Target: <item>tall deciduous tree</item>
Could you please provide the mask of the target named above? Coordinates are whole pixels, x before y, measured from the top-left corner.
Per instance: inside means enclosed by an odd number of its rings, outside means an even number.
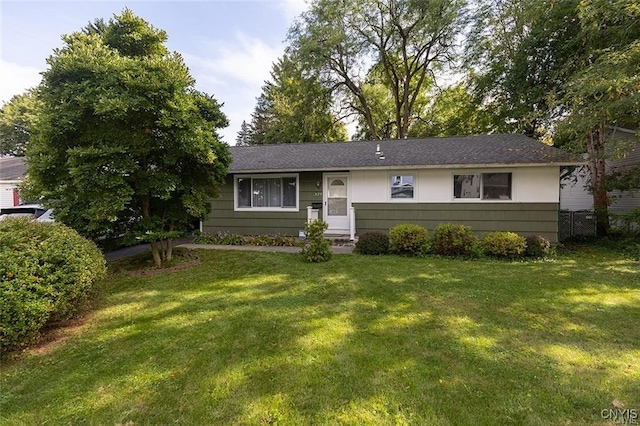
[[[593,193],[599,232],[605,235],[609,228],[605,179],[605,160],[612,155],[620,155],[626,144],[618,144],[611,126],[638,128],[638,118],[640,85],[638,81],[638,41],[640,37],[640,9],[635,0],[552,0],[537,2],[521,0],[486,0],[471,40],[471,63],[475,63],[479,78],[475,79],[477,94],[499,111],[503,120],[499,130],[515,130],[539,137],[546,132],[553,132],[554,144],[589,153],[590,187]]]
[[[347,136],[345,125],[331,112],[331,96],[315,77],[304,73],[297,60],[285,55],[273,65],[271,73],[271,80],[265,83],[252,116],[249,133],[248,144],[290,143],[323,142],[345,140]]]
[[[431,136],[449,136],[491,133],[495,128],[495,116],[493,111],[478,103],[471,92],[460,83],[442,90],[433,96],[432,100],[419,120],[414,123],[410,129],[410,136],[420,137]]]
[[[210,209],[209,199],[223,182],[230,159],[227,146],[219,141],[216,130],[227,125],[227,119],[220,109],[221,105],[212,97],[194,90],[194,82],[180,56],[169,52],[164,45],[167,35],[126,9],[98,31],[81,31],[63,37],[64,45],[48,58],[49,69],[45,73],[39,92],[43,108],[38,134],[27,149],[28,173],[26,188],[28,195],[41,197],[56,210],[56,218],[89,236],[126,232],[133,233],[150,242],[155,264],[171,258],[171,240],[193,217],[203,218]]]
[[[22,94],[13,96],[0,110],[0,154],[16,156],[24,156],[30,140],[36,130],[40,107],[40,103],[36,95],[32,89]]]
[[[338,98],[338,102],[346,106],[366,124],[366,133],[377,139],[383,136],[385,123],[376,122],[376,116],[366,81],[367,74],[373,64],[379,64],[385,87],[389,90],[393,106],[394,136],[399,138],[406,137],[415,115],[423,85],[428,85],[435,77],[437,69],[451,63],[455,50],[455,40],[464,22],[466,0],[440,0],[422,1],[400,0],[358,0],[347,2],[340,0],[313,0],[309,9],[292,27],[289,34],[290,49],[300,57],[305,69],[312,70]]]
[[[564,133],[566,143],[576,151],[586,151],[589,157],[590,188],[593,195],[599,233],[606,234],[609,228],[609,222],[607,186],[611,185],[604,162],[613,156],[619,156],[630,148],[625,137],[619,138],[620,133],[611,130],[617,126],[640,129],[640,9],[635,1],[606,2],[598,0],[585,1],[578,6],[583,38],[589,49],[590,55],[584,58],[579,69],[569,77],[562,95],[555,98],[557,107],[564,112],[565,116],[558,125],[559,131]]]
[[[496,130],[502,132],[517,132],[539,137],[548,132],[560,112],[549,104],[549,94],[562,92],[567,73],[571,73],[572,59],[583,54],[584,48],[579,39],[580,28],[576,7],[580,0],[556,0],[531,2],[527,0],[480,0],[474,23],[467,46],[467,64],[474,70],[469,79],[477,98],[498,117]]]

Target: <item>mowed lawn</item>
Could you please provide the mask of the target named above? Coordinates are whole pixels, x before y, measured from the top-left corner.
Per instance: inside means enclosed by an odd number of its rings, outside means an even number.
[[[63,339],[26,353],[22,359],[3,363],[1,372],[0,421],[3,425],[78,424],[130,425],[211,424],[452,424],[606,424],[602,412],[617,407],[640,410],[640,264],[604,250],[585,248],[550,261],[507,262],[342,255],[325,264],[305,264],[294,254],[223,251],[199,251],[203,263],[189,270],[150,277],[109,276],[103,298],[80,326],[66,330]]]

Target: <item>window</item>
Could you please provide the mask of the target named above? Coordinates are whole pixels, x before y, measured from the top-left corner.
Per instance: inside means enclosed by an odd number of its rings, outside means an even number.
[[[272,176],[237,176],[235,180],[235,203],[237,209],[266,209],[270,210],[289,209],[293,209],[298,210],[297,200],[298,198],[298,179],[297,175],[290,175]]]
[[[469,199],[480,198],[480,174],[469,174],[467,175],[454,175],[454,198],[460,198]]]
[[[414,175],[392,175],[391,178],[391,199],[414,199]]]
[[[512,173],[484,173],[478,174],[454,175],[454,199],[472,199],[495,200],[512,200]]]

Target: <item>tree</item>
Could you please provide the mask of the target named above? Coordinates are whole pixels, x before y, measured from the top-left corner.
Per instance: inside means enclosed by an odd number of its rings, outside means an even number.
[[[462,0],[443,0],[421,1],[399,0],[360,0],[349,2],[338,0],[315,0],[289,31],[290,52],[295,52],[300,58],[306,70],[312,70],[332,92],[351,114],[359,116],[366,125],[366,133],[375,139],[383,137],[381,129],[385,124],[376,122],[374,108],[365,84],[370,64],[379,64],[385,87],[390,91],[393,106],[394,136],[400,138],[406,137],[413,121],[422,87],[434,80],[438,69],[452,62],[455,49],[455,39],[463,26],[466,2]]]
[[[241,127],[237,135],[236,140],[236,145],[239,146],[245,146],[249,145],[251,134],[249,125],[243,120]]]
[[[24,156],[30,140],[35,131],[39,113],[40,103],[36,95],[32,89],[22,94],[13,96],[10,101],[4,104],[0,110],[0,154],[16,156]]]
[[[491,133],[495,127],[495,117],[494,113],[476,102],[472,93],[465,88],[463,84],[458,84],[446,88],[438,92],[433,98],[431,103],[426,107],[423,115],[410,127],[410,136],[422,137],[429,136],[449,136]]]
[[[384,66],[379,63],[373,65],[368,71],[366,80],[361,84],[361,91],[368,101],[373,122],[377,124],[377,136],[374,137],[366,123],[363,115],[358,116],[359,130],[355,137],[358,139],[391,139],[398,136],[398,130],[395,109],[395,101],[393,95],[393,91],[385,77]],[[425,112],[430,100],[430,92],[433,85],[433,81],[431,77],[421,84],[419,89],[415,88],[416,92],[412,115],[412,128],[417,123],[423,120]],[[356,98],[352,98],[352,103],[358,102]]]
[[[607,193],[608,187],[624,186],[623,182],[632,182],[632,174],[624,174],[615,179],[607,174],[605,161],[613,156],[618,156],[630,148],[625,138],[618,137],[619,133],[612,131],[612,127],[629,125],[637,127],[640,114],[640,76],[637,71],[640,60],[640,41],[636,40],[620,50],[609,50],[601,55],[596,61],[571,77],[568,82],[566,92],[559,102],[567,112],[567,117],[558,124],[559,132],[564,132],[564,144],[575,151],[587,151],[590,176],[590,188],[593,195],[599,233],[605,235],[609,228],[609,217],[608,208],[610,201]]]
[[[252,145],[274,143],[290,143],[323,142],[342,140],[347,140],[347,134],[344,124],[335,117],[331,110],[331,96],[321,85],[317,79],[304,73],[297,60],[286,55],[273,64],[271,74],[271,81],[266,81],[253,113],[249,132],[248,143]]]
[[[63,37],[64,45],[48,58],[49,69],[45,72],[38,93],[43,105],[39,131],[27,150],[28,174],[24,188],[29,196],[41,198],[56,211],[56,218],[88,236],[128,232],[150,242],[156,266],[171,258],[171,241],[193,217],[203,218],[210,209],[209,197],[214,196],[225,177],[230,158],[227,145],[220,142],[216,130],[227,125],[227,119],[220,109],[221,105],[211,96],[193,90],[194,82],[180,56],[169,52],[164,45],[167,35],[126,9],[120,15],[114,16],[100,33],[77,32]]]
[[[556,0],[532,2],[525,0],[482,0],[475,16],[475,21],[469,38],[467,50],[467,65],[471,71],[468,80],[478,101],[496,115],[496,132],[517,132],[540,138],[549,131],[559,114],[549,103],[549,93],[560,93],[563,89],[567,74],[571,72],[572,59],[584,54],[578,35],[580,30],[576,8],[580,0]]]
[[[640,37],[640,11],[635,0],[552,0],[541,2],[530,2],[522,0],[486,0],[484,14],[480,14],[472,42],[476,48],[470,50],[470,63],[477,65],[476,93],[497,111],[503,119],[500,131],[516,130],[538,137],[552,136],[554,144],[579,153],[585,152],[589,155],[590,187],[593,194],[599,233],[606,234],[609,228],[608,201],[605,184],[605,162],[608,157],[622,155],[628,145],[618,143],[611,126],[638,128],[638,96],[640,92],[638,80],[638,41]]]

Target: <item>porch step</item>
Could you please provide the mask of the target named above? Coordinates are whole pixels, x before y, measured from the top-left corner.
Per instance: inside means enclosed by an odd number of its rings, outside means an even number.
[[[323,234],[325,239],[332,240],[344,240],[349,241],[350,237],[349,233],[326,233],[326,232]],[[352,242],[357,242],[358,238],[356,234],[354,241]]]

